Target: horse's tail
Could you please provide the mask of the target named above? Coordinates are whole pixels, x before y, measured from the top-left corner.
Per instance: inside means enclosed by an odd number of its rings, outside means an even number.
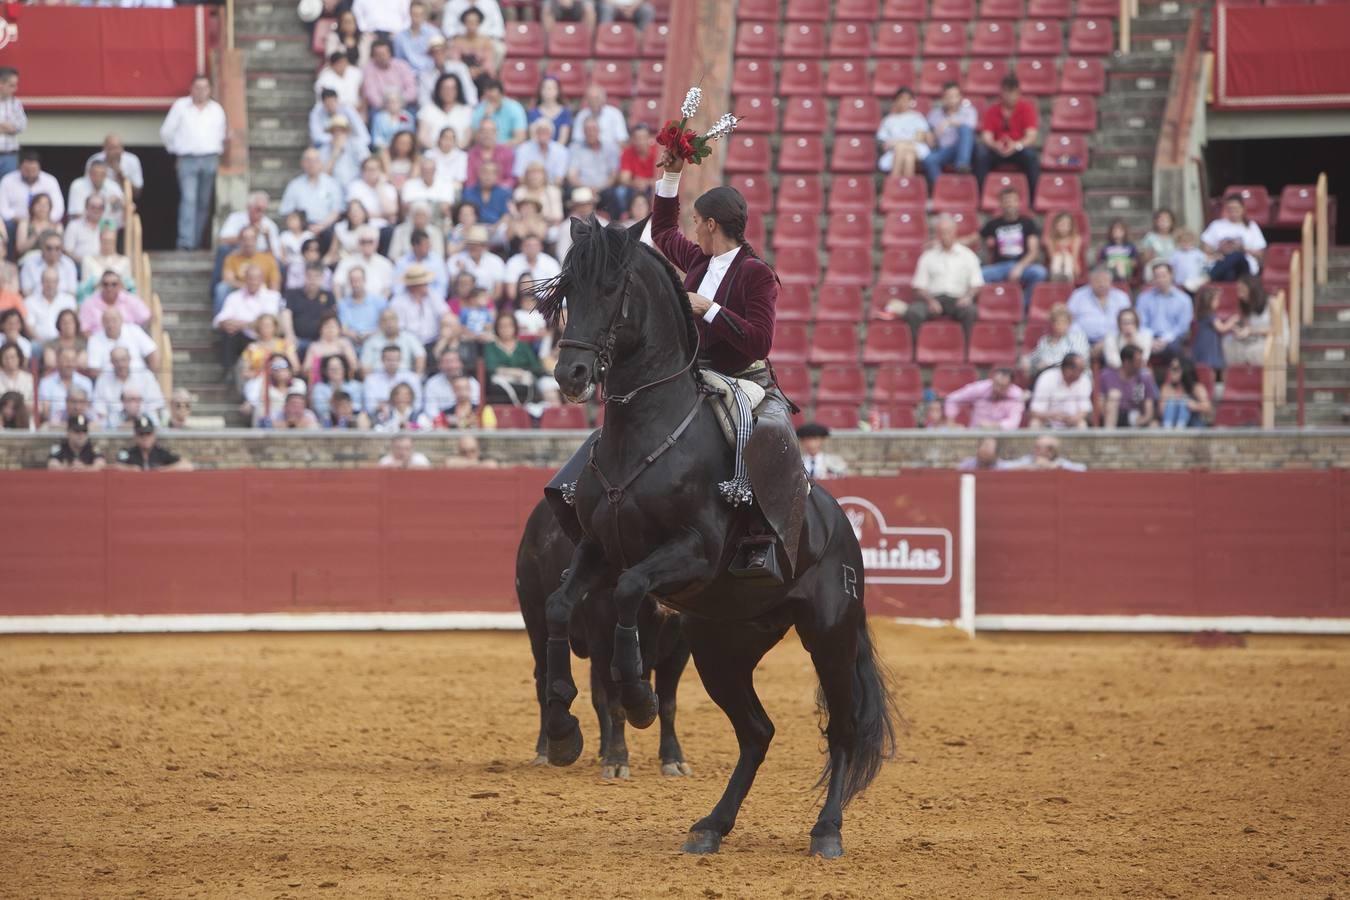
[[[858,640],[853,679],[853,705],[854,747],[847,757],[847,769],[844,780],[842,801],[845,806],[858,794],[865,790],[879,773],[882,763],[894,756],[896,750],[895,723],[900,717],[891,689],[892,678],[884,663],[877,657],[865,615],[860,617]],[[832,762],[828,756],[820,784],[827,784],[831,775]]]

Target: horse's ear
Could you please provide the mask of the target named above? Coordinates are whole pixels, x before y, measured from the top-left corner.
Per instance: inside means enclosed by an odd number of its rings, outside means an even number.
[[[576,217],[572,217],[570,221],[570,232],[573,243],[577,241],[584,235],[590,226],[586,221]]]
[[[645,229],[650,219],[650,213],[649,215],[627,227],[628,236],[633,243],[639,243],[643,235]]]

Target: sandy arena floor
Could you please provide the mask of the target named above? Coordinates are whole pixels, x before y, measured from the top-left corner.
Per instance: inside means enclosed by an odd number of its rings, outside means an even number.
[[[1061,896],[1350,898],[1350,643],[1319,639],[1257,639],[1242,647],[1204,649],[1183,638],[1008,637],[979,640],[887,626],[877,628],[909,721],[901,754],[845,817],[846,858],[833,864],[805,857],[821,758],[813,704],[815,676],[793,636],[760,666],[760,692],[779,730],[738,826],[718,857],[693,859],[677,852],[684,831],[714,804],[735,759],[731,729],[689,670],[681,697],[681,733],[695,776],[668,780],[657,773],[655,729],[630,736],[634,778],[604,783],[590,760],[597,743],[588,701],[578,697],[589,746],[582,762],[566,771],[530,767],[537,715],[523,634],[277,635],[0,639],[0,896],[9,897],[767,897],[826,898]]]

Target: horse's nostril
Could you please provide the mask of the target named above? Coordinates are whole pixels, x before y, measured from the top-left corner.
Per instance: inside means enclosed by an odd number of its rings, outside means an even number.
[[[572,379],[579,381],[584,381],[588,376],[589,370],[584,364],[575,364],[572,369],[571,374]]]

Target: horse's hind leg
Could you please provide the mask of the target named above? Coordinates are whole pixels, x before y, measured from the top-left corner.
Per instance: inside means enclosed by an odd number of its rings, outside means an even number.
[[[659,703],[660,735],[659,753],[662,774],[669,776],[687,776],[693,773],[686,761],[675,728],[677,687],[690,656],[690,651],[686,640],[680,639],[666,656],[659,660],[655,669],[655,684]]]
[[[733,829],[739,810],[751,787],[774,734],[774,728],[754,689],[753,672],[762,656],[783,637],[787,627],[746,626],[733,623],[687,620],[685,626],[695,663],[707,692],[729,718],[735,731],[740,751],[738,760],[724,793],[710,814],[694,824],[683,847],[684,852],[703,854],[717,852],[723,837]]]
[[[811,831],[810,854],[834,859],[843,855],[841,828],[845,794],[844,787],[855,742],[854,699],[853,682],[856,654],[856,629],[840,628],[833,631],[838,640],[811,644],[811,656],[820,682],[822,698],[829,716],[826,731],[829,759],[824,777],[827,783],[825,802]]]

